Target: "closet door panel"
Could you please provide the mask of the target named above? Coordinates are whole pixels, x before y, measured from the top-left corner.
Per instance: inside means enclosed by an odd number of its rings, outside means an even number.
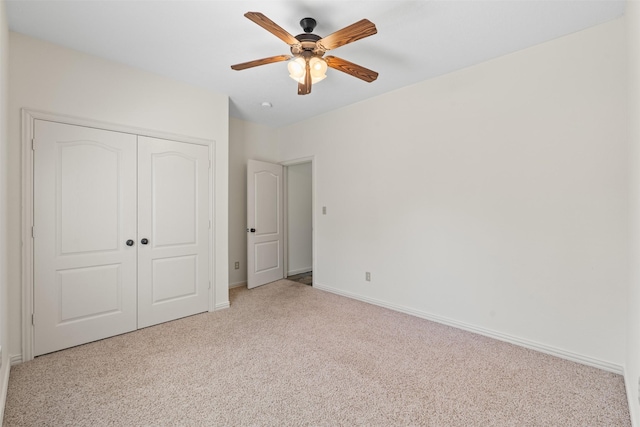
[[[139,243],[138,306],[138,326],[143,327],[206,311],[208,307],[209,273],[209,147],[146,137],[138,137],[138,150],[139,166],[138,173],[139,195],[138,237]]]
[[[45,121],[35,120],[34,185],[34,300],[35,356],[115,335],[136,329],[136,246],[126,246],[126,241],[136,237],[136,136],[127,134]]]

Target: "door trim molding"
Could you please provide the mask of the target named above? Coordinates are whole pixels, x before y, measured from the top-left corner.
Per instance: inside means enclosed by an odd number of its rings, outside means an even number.
[[[283,167],[283,176],[284,182],[283,195],[284,205],[283,209],[284,221],[284,230],[283,250],[284,248],[283,260],[284,278],[288,278],[288,238],[289,232],[288,228],[289,224],[288,219],[288,166],[292,166],[307,163],[311,163],[312,198],[311,202],[312,206],[311,210],[312,214],[312,271],[314,272],[311,286],[315,282],[316,260],[316,236],[315,232],[316,228],[316,164],[315,155],[310,156],[293,159],[280,162]]]
[[[21,108],[21,139],[22,161],[21,194],[21,218],[22,222],[21,231],[22,250],[21,257],[21,288],[22,294],[21,314],[22,362],[32,360],[34,352],[34,328],[32,322],[34,291],[33,274],[34,263],[33,254],[34,244],[32,234],[33,221],[34,171],[33,164],[34,154],[32,142],[34,137],[34,128],[35,120],[41,120],[80,126],[162,139],[191,144],[204,145],[209,147],[209,182],[210,186],[209,201],[209,220],[211,225],[209,229],[210,264],[209,269],[209,278],[211,285],[209,289],[209,308],[210,312],[224,307],[216,307],[215,291],[217,284],[215,280],[214,269],[216,263],[214,215],[215,211],[215,198],[213,197],[215,186],[214,172],[216,140],[209,140],[182,135],[77,117],[30,109]]]

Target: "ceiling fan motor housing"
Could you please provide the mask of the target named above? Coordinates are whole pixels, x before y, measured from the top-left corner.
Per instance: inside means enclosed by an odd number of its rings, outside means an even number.
[[[316,57],[321,57],[325,54],[324,50],[319,47],[317,43],[322,37],[312,33],[317,24],[316,20],[307,16],[300,21],[300,25],[305,32],[294,37],[301,43],[298,45],[291,45],[291,51],[294,56],[307,58]]]
[[[321,57],[325,53],[323,49],[319,49],[317,42],[322,38],[316,34],[306,33],[302,33],[294,37],[300,42],[300,45],[295,45],[291,47],[291,51],[294,56],[300,56],[307,57],[316,56]]]

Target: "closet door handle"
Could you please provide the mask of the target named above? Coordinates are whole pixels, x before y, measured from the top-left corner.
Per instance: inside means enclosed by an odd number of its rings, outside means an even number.
[[[134,241],[130,239],[126,241],[126,245],[128,246],[132,246],[134,245]]]
[[[141,238],[141,244],[143,245],[147,245],[149,241],[148,240],[147,238],[143,238],[142,240]]]

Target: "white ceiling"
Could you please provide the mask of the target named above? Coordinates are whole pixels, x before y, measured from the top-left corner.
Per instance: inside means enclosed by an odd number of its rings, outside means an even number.
[[[521,49],[619,17],[624,13],[625,0],[516,0],[364,1],[326,0],[322,1],[106,0],[7,0],[7,13],[11,30],[229,95],[231,116],[275,127],[288,124]],[[378,34],[331,51],[331,54],[379,72],[379,77],[374,83],[367,83],[330,68],[325,80],[314,86],[311,95],[297,96],[297,84],[288,77],[286,61],[240,71],[231,70],[230,65],[266,57],[289,53],[289,46],[242,15],[249,10],[261,12],[293,35],[302,33],[299,20],[310,15],[318,21],[314,34],[325,36],[365,17],[377,25]],[[268,110],[260,106],[266,100],[274,106]]]

